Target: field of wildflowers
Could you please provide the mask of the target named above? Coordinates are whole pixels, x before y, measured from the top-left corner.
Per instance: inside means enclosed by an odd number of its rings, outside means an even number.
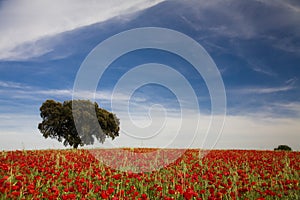
[[[207,199],[211,200],[224,199],[300,199],[300,152],[240,150],[214,150],[207,152],[201,156],[201,151],[194,149],[186,150],[182,156],[167,166],[153,171],[135,173],[128,168],[124,170],[118,170],[106,165],[95,157],[90,150],[64,150],[4,151],[0,152],[0,199],[109,199],[113,200],[122,199],[163,199],[167,200],[176,199]],[[119,149],[106,150],[98,149],[96,151],[107,151],[113,162],[117,162],[124,154],[119,153]],[[135,149],[122,149],[129,152],[133,151],[142,155],[146,152],[158,150],[137,148]],[[169,155],[180,150],[170,149]],[[154,158],[149,158],[147,162],[154,162]]]

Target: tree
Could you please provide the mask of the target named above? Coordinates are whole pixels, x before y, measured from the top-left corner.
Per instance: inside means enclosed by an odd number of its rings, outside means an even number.
[[[292,151],[292,148],[286,145],[280,145],[276,148],[273,149],[276,150],[281,150],[288,151]]]
[[[57,102],[53,100],[46,100],[40,108],[40,115],[43,121],[38,124],[38,128],[45,138],[54,138],[61,142],[66,146],[69,145],[75,148],[85,145],[94,144],[95,137],[99,142],[103,143],[108,136],[113,139],[119,135],[119,120],[115,114],[109,112],[104,109],[100,108],[96,102],[94,103],[88,100],[74,100],[64,101],[63,103]]]

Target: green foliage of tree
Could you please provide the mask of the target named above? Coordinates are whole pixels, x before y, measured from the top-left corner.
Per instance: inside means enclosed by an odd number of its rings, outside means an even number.
[[[94,144],[94,138],[96,138],[99,142],[103,143],[108,136],[113,139],[119,135],[119,120],[115,114],[109,112],[104,109],[100,108],[96,102],[94,103],[88,100],[74,100],[64,101],[63,103],[57,102],[53,100],[46,100],[40,108],[40,115],[43,121],[38,124],[38,128],[45,138],[49,138],[48,137],[56,139],[60,142],[62,142],[65,146],[69,145],[75,148],[85,145]]]
[[[275,150],[279,150],[288,151],[292,151],[292,148],[286,145],[280,145],[276,148],[273,149]]]

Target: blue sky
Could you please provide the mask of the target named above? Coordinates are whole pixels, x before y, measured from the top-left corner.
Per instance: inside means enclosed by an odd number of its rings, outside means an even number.
[[[299,149],[300,129],[299,123],[300,115],[300,4],[296,1],[267,1],[263,0],[243,1],[234,0],[222,1],[148,1],[92,1],[88,2],[64,0],[56,4],[50,1],[21,1],[12,0],[0,2],[0,149],[18,149],[63,148],[63,145],[54,140],[44,139],[37,129],[37,124],[42,120],[39,116],[39,108],[46,99],[54,99],[60,101],[72,99],[73,86],[79,69],[86,56],[99,44],[106,39],[123,31],[144,27],[160,27],[179,31],[201,44],[216,64],[224,83],[227,100],[227,114],[222,132],[214,148],[272,149],[280,144],[288,144],[294,149]],[[109,144],[117,146],[158,146],[169,147],[168,142],[174,138],[182,122],[186,123],[177,136],[178,141],[174,143],[174,147],[180,147],[180,141],[187,145],[194,136],[195,118],[199,113],[193,108],[189,108],[184,120],[180,114],[180,106],[175,94],[169,88],[156,84],[150,84],[139,87],[131,97],[128,104],[128,94],[121,90],[114,94],[115,108],[111,106],[111,94],[121,77],[137,66],[149,63],[158,63],[169,66],[185,77],[191,85],[197,97],[201,117],[198,126],[196,141],[191,147],[199,147],[203,135],[209,127],[211,112],[211,103],[210,94],[205,82],[190,63],[171,52],[154,49],[144,49],[131,52],[120,57],[111,64],[100,79],[95,95],[97,103],[109,110],[114,110],[121,121],[121,136]],[[174,76],[150,70],[148,74],[143,73],[139,74],[139,79],[164,75],[167,81],[176,82]],[[139,130],[146,137],[152,135],[163,128],[156,138],[136,140],[125,134],[138,134]],[[127,115],[127,107],[130,112],[131,120]],[[223,118],[216,113],[216,118]]]

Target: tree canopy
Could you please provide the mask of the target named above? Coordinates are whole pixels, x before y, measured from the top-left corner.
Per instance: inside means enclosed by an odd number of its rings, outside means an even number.
[[[69,145],[75,148],[85,145],[94,144],[95,137],[99,142],[103,143],[108,136],[113,139],[119,135],[119,120],[115,114],[111,113],[104,109],[100,108],[96,102],[92,103],[91,101],[87,100],[74,100],[64,101],[63,103],[57,102],[53,100],[46,100],[40,108],[40,115],[43,121],[38,124],[38,128],[45,138],[54,138],[61,142],[66,146]]]

